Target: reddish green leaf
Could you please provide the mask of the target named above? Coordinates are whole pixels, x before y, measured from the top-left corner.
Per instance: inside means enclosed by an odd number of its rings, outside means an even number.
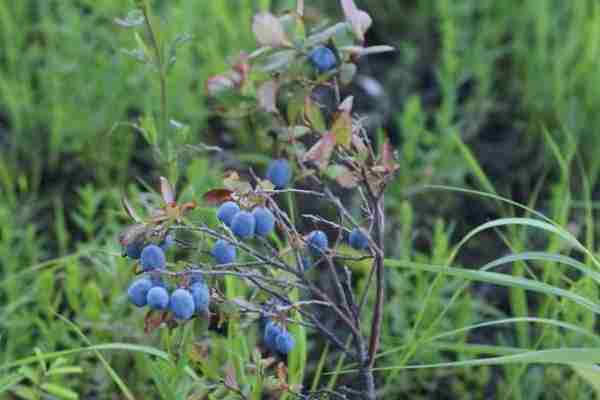
[[[328,165],[336,143],[336,139],[333,132],[326,132],[322,137],[304,156],[304,162],[308,162],[310,161],[316,163],[321,170],[325,169]]]
[[[203,195],[204,202],[210,205],[216,205],[226,201],[230,200],[233,193],[233,191],[228,189],[220,188],[222,189],[214,189],[207,192]]]

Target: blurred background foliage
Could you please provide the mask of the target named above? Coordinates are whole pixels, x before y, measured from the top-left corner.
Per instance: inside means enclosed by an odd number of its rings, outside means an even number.
[[[358,0],[376,21],[367,41],[395,45],[398,53],[365,59],[353,88],[360,106],[376,123],[374,134],[389,134],[400,155],[402,171],[387,198],[389,257],[443,265],[453,245],[469,230],[493,217],[509,216],[513,212],[491,200],[444,191],[423,190],[423,184],[444,184],[492,191],[535,207],[584,237],[592,248],[596,226],[582,205],[594,195],[600,169],[598,125],[600,118],[600,4],[595,0]],[[73,320],[92,343],[125,342],[158,345],[159,338],[142,334],[142,315],[128,306],[124,292],[132,270],[120,256],[115,236],[126,221],[118,203],[122,192],[136,193],[146,184],[155,187],[159,173],[151,148],[129,124],[158,110],[158,88],[154,73],[122,52],[136,46],[132,31],[119,27],[113,19],[126,15],[133,5],[119,0],[0,1],[0,363],[29,356],[35,347],[42,353],[79,348],[87,344],[56,313]],[[238,160],[261,160],[268,154],[260,132],[232,130],[209,115],[204,96],[204,81],[227,67],[227,60],[256,45],[251,32],[252,15],[262,9],[282,10],[293,7],[294,1],[257,0],[213,1],[174,0],[154,2],[166,38],[187,32],[193,39],[178,51],[178,60],[168,79],[171,117],[190,126],[191,144],[218,144],[234,153],[216,157],[193,153],[183,168],[180,185],[186,197],[195,198],[218,182],[223,168],[235,166]],[[385,372],[377,377],[388,398],[410,393],[412,399],[443,398],[590,399],[594,391],[564,367],[513,366]],[[558,317],[593,331],[595,316],[560,300],[481,284],[470,287],[438,324],[432,321],[462,282],[445,277],[419,326],[432,326],[433,334],[494,318],[510,316]],[[494,353],[486,345],[509,352],[512,346],[539,348],[588,343],[575,334],[549,328],[517,324],[479,330],[454,337],[448,342],[395,353],[383,362],[395,365],[462,360]],[[415,318],[430,287],[431,274],[391,269],[383,350],[400,346],[416,337]],[[51,394],[59,386],[88,399],[117,399],[115,382],[96,356],[87,355],[68,360],[82,367],[74,380],[65,375],[29,376],[11,390],[8,398],[36,398],[35,387]],[[561,244],[513,227],[500,238],[496,232],[479,236],[459,255],[460,264],[476,268],[511,249],[561,250]],[[104,356],[133,393],[152,399],[152,363],[147,356],[108,351]],[[568,281],[570,288],[595,298],[598,290],[586,280],[570,277],[553,267],[543,279],[554,283]],[[339,16],[338,3],[306,0],[313,12]],[[309,338],[308,377],[314,372],[322,348]],[[515,274],[525,274],[526,266],[516,265]],[[330,358],[325,366],[332,369],[336,359]]]

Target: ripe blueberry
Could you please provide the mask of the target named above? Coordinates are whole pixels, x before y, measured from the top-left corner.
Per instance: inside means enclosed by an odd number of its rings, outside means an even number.
[[[238,204],[232,201],[229,201],[222,204],[219,208],[217,212],[217,218],[228,227],[231,227],[232,221],[235,216],[240,210]]]
[[[152,244],[144,248],[141,254],[141,264],[144,271],[150,271],[156,269],[163,269],[166,264],[166,260],[164,252],[159,246]]]
[[[245,211],[241,211],[234,217],[232,222],[231,229],[236,236],[241,239],[247,239],[253,237],[255,232],[255,226],[256,224],[254,216],[250,213]]]
[[[292,335],[288,331],[284,330],[276,337],[275,344],[276,350],[280,353],[284,354],[288,354],[293,348],[295,344],[295,341]]]
[[[194,300],[195,312],[199,313],[207,311],[210,303],[210,294],[209,290],[207,286],[204,282],[199,282],[194,284],[190,287],[190,291]]]
[[[283,159],[278,159],[270,162],[267,169],[266,174],[266,178],[278,189],[282,189],[287,186],[291,179],[292,173],[290,166],[287,160]]]
[[[283,328],[282,328],[273,321],[269,320],[265,325],[263,340],[264,343],[267,348],[275,352],[277,348],[276,345],[276,340],[279,335],[283,332]]]
[[[130,243],[126,246],[125,251],[125,253],[129,258],[134,259],[139,259],[141,255],[142,251],[144,247],[144,242],[142,241],[138,241],[136,242]]]
[[[173,247],[176,243],[173,234],[167,234],[164,239],[159,245],[159,246],[163,251],[167,251],[169,248]]]
[[[321,256],[328,246],[328,239],[326,235],[323,231],[318,230],[310,233],[307,239],[308,247],[311,254],[316,257]]]
[[[320,73],[324,73],[329,71],[335,68],[337,64],[337,60],[335,55],[333,51],[327,47],[323,46],[316,47],[311,53],[309,57],[311,62],[316,69]]]
[[[256,223],[255,229],[255,233],[259,236],[265,237],[269,235],[274,229],[275,222],[274,221],[274,217],[272,213],[268,208],[264,207],[256,207],[252,213],[255,219]]]
[[[161,286],[155,286],[149,290],[147,294],[147,303],[149,307],[155,310],[167,310],[169,303],[169,295],[165,287]]]
[[[214,245],[212,250],[212,254],[218,264],[229,264],[235,262],[236,254],[236,250],[235,246],[228,242],[224,240],[218,240]]]
[[[144,277],[137,280],[132,283],[129,287],[127,291],[128,297],[131,303],[132,303],[138,307],[144,307],[147,303],[147,294],[149,290],[154,286],[150,279]]]
[[[359,250],[366,250],[369,246],[369,241],[367,236],[363,230],[358,228],[354,228],[351,232],[349,236],[349,243],[352,248]]]
[[[195,308],[194,301],[192,294],[187,289],[179,288],[174,291],[171,295],[169,304],[169,308],[173,313],[176,319],[181,320],[188,320],[193,316]]]

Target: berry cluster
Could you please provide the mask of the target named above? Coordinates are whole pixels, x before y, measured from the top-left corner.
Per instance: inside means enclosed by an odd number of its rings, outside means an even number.
[[[271,351],[283,354],[287,354],[292,351],[295,345],[295,341],[293,337],[283,326],[272,320],[268,320],[265,325],[264,332],[263,341],[266,347]]]
[[[160,245],[150,244],[143,247],[143,243],[137,242],[133,245],[126,246],[126,255],[133,259],[138,259],[144,275],[133,282],[129,287],[127,292],[130,302],[138,307],[148,306],[151,310],[162,311],[170,311],[177,320],[190,320],[194,314],[207,312],[210,302],[210,294],[209,289],[201,276],[192,276],[187,285],[180,285],[169,293],[169,285],[162,280],[161,273],[166,267],[166,257],[163,249],[169,248],[175,243],[174,238],[168,234],[164,241]]]

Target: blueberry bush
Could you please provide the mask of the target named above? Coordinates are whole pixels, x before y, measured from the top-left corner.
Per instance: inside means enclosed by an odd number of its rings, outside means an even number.
[[[136,307],[150,307],[146,320],[147,331],[163,324],[180,330],[191,318],[210,318],[232,302],[244,316],[244,322],[254,321],[262,332],[260,344],[267,353],[284,361],[294,350],[297,340],[294,331],[304,336],[305,329],[315,330],[358,365],[360,384],[330,392],[342,396],[353,394],[369,400],[377,398],[373,369],[380,343],[384,295],[384,193],[399,168],[389,142],[370,138],[362,120],[353,113],[353,97],[342,97],[343,88],[352,80],[357,60],[365,56],[393,51],[391,46],[363,47],[365,34],[372,24],[371,17],[351,1],[343,0],[341,4],[346,20],[328,27],[305,23],[303,1],[298,1],[296,10],[279,17],[265,11],[254,16],[253,31],[261,47],[251,53],[243,53],[235,60],[231,70],[207,79],[206,88],[213,111],[221,117],[253,121],[272,133],[272,159],[262,177],[253,170],[227,172],[220,187],[205,193],[201,202],[215,206],[214,214],[220,225],[190,219],[186,216],[197,207],[196,201],[178,205],[173,184],[161,177],[162,207],[148,210],[148,216],[141,219],[127,199],[122,201],[134,223],[121,234],[120,243],[142,277],[133,282],[128,291],[130,301]],[[201,262],[189,258],[167,263],[163,248],[169,237],[176,245],[192,248],[208,246],[210,258]],[[306,214],[296,215],[294,205],[300,195],[335,208],[335,216]],[[371,277],[358,298],[355,294],[355,283],[347,264],[350,260],[371,262]],[[354,216],[336,193],[340,188],[360,193],[363,213]],[[311,395],[299,385],[289,385],[285,378],[285,362],[279,365],[279,391],[297,396]],[[240,299],[228,297],[225,277],[236,278],[246,286]],[[314,93],[321,87],[335,92],[335,104],[329,109],[319,102]],[[313,274],[328,274],[335,284],[335,292],[327,293],[315,283]],[[360,316],[372,285],[376,295],[371,319]],[[151,44],[154,34],[147,4],[142,3],[141,22],[148,27]],[[332,312],[340,327],[334,330],[324,324],[320,315],[325,309]],[[164,55],[157,47],[155,61],[161,82],[164,86]],[[225,379],[228,390],[256,393],[257,388],[244,388]],[[322,228],[303,233],[299,218]],[[345,242],[359,250],[359,254],[346,254],[339,245]],[[161,139],[156,139],[157,153],[163,154]],[[164,107],[158,120],[169,121]],[[165,135],[170,124],[164,121],[161,132]],[[173,149],[167,162],[179,156]],[[178,177],[169,166],[170,177]],[[175,147],[168,138],[165,145]]]

